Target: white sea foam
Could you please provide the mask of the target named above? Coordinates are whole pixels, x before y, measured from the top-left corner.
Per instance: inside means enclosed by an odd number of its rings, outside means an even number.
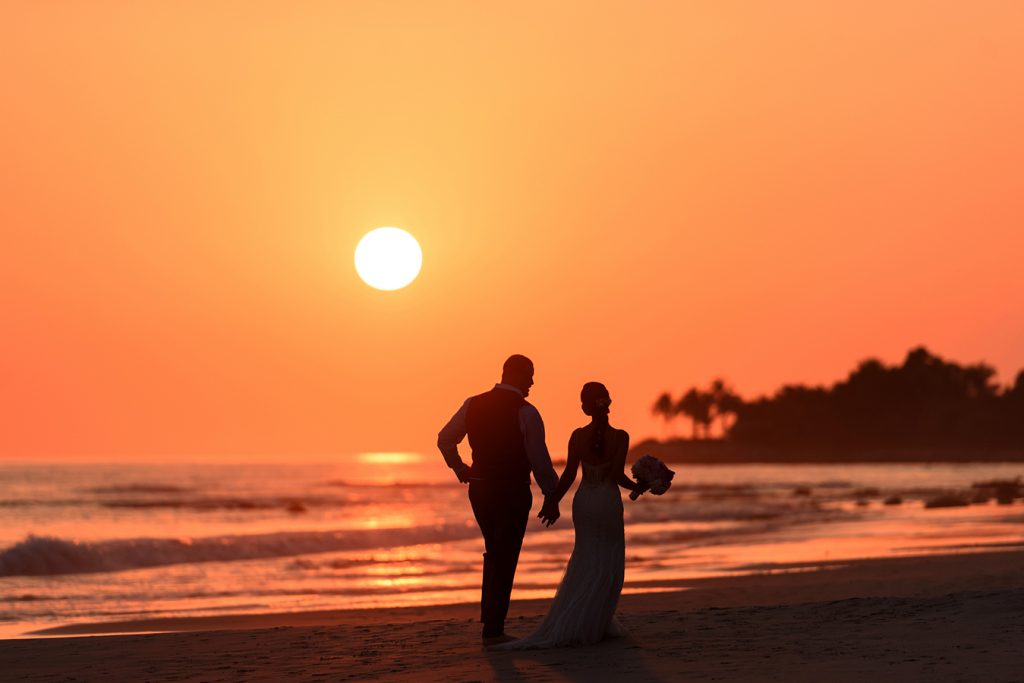
[[[85,542],[30,535],[24,540],[0,552],[0,576],[41,576],[82,573],[110,572],[187,563],[218,562],[296,556],[336,551],[413,545],[463,539],[479,534],[476,529],[463,525],[441,525],[425,527],[321,532],[295,532],[179,539],[167,538],[140,538]]]

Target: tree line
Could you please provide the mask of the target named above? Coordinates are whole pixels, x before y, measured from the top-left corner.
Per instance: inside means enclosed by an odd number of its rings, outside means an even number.
[[[732,442],[782,448],[846,447],[853,448],[945,447],[1024,448],[1024,370],[1020,371],[1012,384],[1004,386],[995,381],[995,369],[984,363],[961,365],[936,356],[923,347],[911,349],[902,364],[888,365],[874,358],[862,361],[845,379],[828,386],[785,385],[771,395],[749,400],[742,399],[725,381],[716,378],[707,388],[691,387],[676,400],[668,391],[658,397],[651,411],[669,422],[682,417],[690,419],[693,439],[709,438],[713,423],[719,424],[723,438]]]

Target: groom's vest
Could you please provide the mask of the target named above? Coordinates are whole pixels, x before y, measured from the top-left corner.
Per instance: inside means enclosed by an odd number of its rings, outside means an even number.
[[[519,412],[526,401],[517,392],[495,388],[488,392],[472,397],[469,402],[466,419],[468,437],[472,452],[472,477],[484,480],[510,484],[524,483],[529,486],[530,466],[519,421]]]

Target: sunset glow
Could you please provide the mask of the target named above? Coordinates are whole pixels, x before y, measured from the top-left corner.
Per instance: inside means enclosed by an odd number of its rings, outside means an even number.
[[[0,113],[4,198],[0,205],[0,305],[4,390],[0,458],[328,455],[385,449],[430,452],[439,426],[461,400],[495,383],[506,355],[523,352],[536,362],[537,382],[529,398],[543,413],[555,458],[582,417],[575,397],[588,379],[604,380],[614,396],[612,420],[638,438],[663,433],[649,409],[657,394],[724,376],[744,397],[772,391],[785,382],[833,382],[869,354],[895,363],[916,343],[963,362],[988,360],[1006,383],[1024,363],[1023,276],[1024,179],[1017,166],[1024,153],[1024,4],[933,2],[885,4],[800,2],[745,6],[654,3],[581,13],[572,3],[510,9],[489,4],[277,5],[235,9],[179,5],[7,3],[0,12],[1,82],[13,96]],[[358,240],[380,224],[407,227],[429,253],[414,285],[387,296],[361,282],[351,261]]]

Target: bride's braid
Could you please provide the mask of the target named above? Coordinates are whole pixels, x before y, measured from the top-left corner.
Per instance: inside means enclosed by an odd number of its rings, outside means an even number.
[[[593,437],[591,446],[592,456],[595,462],[602,460],[604,456],[606,435],[609,424],[608,419],[608,407],[610,403],[610,396],[605,386],[597,382],[587,382],[581,392],[581,400],[583,404],[584,412],[592,417],[594,425]]]
[[[592,454],[595,462],[603,461],[606,433],[609,423],[606,416],[595,416],[592,449]]]

